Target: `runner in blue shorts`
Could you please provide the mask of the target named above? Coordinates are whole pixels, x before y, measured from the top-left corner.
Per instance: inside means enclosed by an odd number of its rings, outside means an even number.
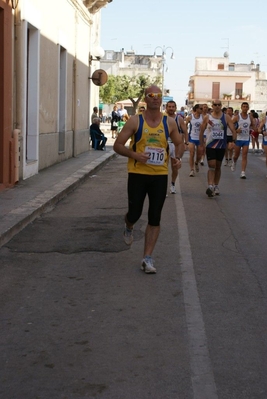
[[[232,130],[234,140],[236,137],[236,131],[229,115],[223,113],[221,109],[221,100],[214,100],[212,106],[213,112],[205,116],[201,125],[199,138],[200,142],[200,147],[203,151],[204,145],[204,133],[206,129],[206,153],[208,164],[208,174],[207,172],[208,186],[206,193],[210,199],[215,195],[220,195],[219,188],[218,187],[221,175],[221,166],[227,144],[227,125]]]
[[[250,138],[250,130],[253,130],[255,125],[254,120],[252,114],[248,114],[249,106],[247,102],[243,102],[241,105],[241,113],[233,118],[233,123],[238,123],[238,127],[236,131],[237,133],[237,138],[235,142],[233,161],[232,163],[231,170],[234,172],[236,168],[236,163],[239,157],[241,149],[242,147],[242,163],[240,179],[246,179],[246,175],[245,172],[247,164],[247,158],[249,146]]]
[[[187,125],[189,122],[189,153],[190,151],[189,158],[190,172],[189,176],[194,178],[195,174],[195,171],[199,173],[199,163],[201,159],[201,153],[199,149],[199,145],[200,145],[199,139],[200,127],[203,121],[202,114],[202,108],[200,104],[196,104],[193,108],[193,113],[189,116],[187,117],[186,121]],[[195,151],[197,151],[197,155],[196,162],[194,161],[195,157]]]

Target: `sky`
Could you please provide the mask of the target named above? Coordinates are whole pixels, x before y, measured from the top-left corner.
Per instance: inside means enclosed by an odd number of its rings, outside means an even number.
[[[195,57],[222,57],[227,50],[230,62],[249,64],[252,60],[260,66],[260,71],[267,71],[267,23],[266,0],[226,0],[222,1],[208,0],[166,0],[162,2],[154,0],[114,0],[101,10],[101,26],[100,43],[104,50],[121,51],[122,47],[126,52],[134,50],[137,55],[153,55],[156,48],[157,55],[161,55],[163,47],[172,47],[166,50],[166,63],[168,70],[164,75],[165,88],[170,90],[170,94],[177,103],[178,107],[184,105],[188,90],[189,77],[194,74],[195,62]],[[173,49],[175,60],[171,59]]]

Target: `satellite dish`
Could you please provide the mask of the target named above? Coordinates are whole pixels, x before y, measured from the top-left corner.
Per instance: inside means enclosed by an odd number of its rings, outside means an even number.
[[[97,86],[102,86],[106,83],[108,79],[108,75],[107,74],[104,70],[100,69],[99,69],[95,71],[94,72],[91,79],[92,79],[93,83]]]
[[[229,53],[227,52],[228,51],[224,52],[224,57],[227,58],[229,57]]]

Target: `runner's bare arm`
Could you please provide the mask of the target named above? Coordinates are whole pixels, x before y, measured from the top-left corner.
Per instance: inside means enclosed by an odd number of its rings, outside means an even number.
[[[235,128],[234,125],[233,121],[229,115],[224,115],[226,116],[226,120],[227,124],[231,131],[233,135],[233,140],[236,140],[236,137],[237,133]]]
[[[188,141],[188,134],[187,127],[183,118],[184,117],[179,116],[179,123],[182,130],[185,136],[185,143],[189,142]]]
[[[184,145],[182,137],[181,133],[180,135],[179,133],[177,125],[174,119],[169,117],[168,118],[169,134],[172,141],[175,146],[175,152],[176,158],[172,160],[172,164],[174,167],[181,168],[181,159],[183,155],[184,151]]]
[[[207,114],[204,118],[202,123],[200,127],[200,131],[199,138],[200,146],[203,146],[204,144],[204,133],[208,123],[209,117]]]
[[[250,113],[251,126],[251,130],[256,130],[256,122],[254,117],[253,119],[253,117]]]
[[[231,119],[233,123],[234,125],[234,123],[238,123],[239,119],[239,116],[236,116],[232,119]],[[236,133],[241,133],[242,130],[239,126],[236,130]]]
[[[263,132],[262,131],[263,125],[264,127],[266,120],[266,116],[265,119],[264,117],[260,123],[258,130],[259,133]]]

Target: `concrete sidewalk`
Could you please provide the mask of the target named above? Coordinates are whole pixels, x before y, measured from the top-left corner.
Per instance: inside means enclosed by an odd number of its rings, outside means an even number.
[[[36,175],[26,180],[21,180],[15,187],[0,192],[0,247],[6,243],[15,235],[42,213],[54,205],[84,181],[91,175],[95,174],[98,169],[105,164],[116,155],[112,148],[114,141],[107,129],[102,129],[108,139],[106,147],[106,151],[95,151],[90,147],[89,151],[78,156],[52,166],[40,172]]]

